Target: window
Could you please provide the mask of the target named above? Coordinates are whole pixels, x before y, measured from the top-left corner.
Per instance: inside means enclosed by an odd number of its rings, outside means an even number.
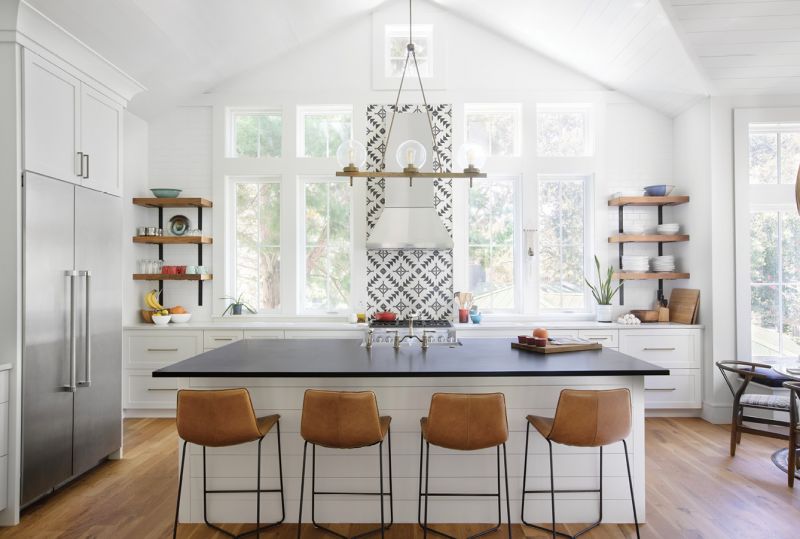
[[[781,124],[753,124],[749,130],[749,183],[754,184],[795,184],[800,162],[800,124],[785,123]]]
[[[584,311],[587,306],[584,279],[587,231],[587,207],[588,177],[541,175],[538,182],[538,219],[539,255],[538,306],[540,310]]]
[[[770,356],[786,356],[797,357],[800,353],[800,218],[795,206],[794,187],[800,156],[800,108],[778,108],[760,109],[750,108],[734,110],[735,240],[737,355],[742,359]]]
[[[244,178],[231,180],[232,220],[233,245],[232,282],[233,295],[243,294],[245,301],[256,307],[259,312],[277,311],[280,307],[280,271],[281,267],[280,246],[280,178]]]
[[[485,149],[487,156],[516,156],[520,154],[521,144],[521,107],[517,104],[466,104],[465,109],[465,125],[466,141],[480,145]]]
[[[539,104],[537,108],[537,151],[539,156],[548,157],[574,157],[589,156],[593,154],[591,116],[591,105],[585,104]]]
[[[280,111],[272,110],[238,110],[230,112],[229,157],[251,157],[255,158],[270,157],[281,157],[282,147],[282,115]]]
[[[476,179],[473,186],[469,191],[468,272],[469,288],[474,293],[474,302],[484,311],[509,311],[517,308],[515,288],[515,268],[516,192],[517,178],[494,178]]]
[[[346,180],[324,179],[303,180],[303,196],[305,212],[304,221],[304,265],[303,308],[308,311],[327,312],[344,311],[350,304],[351,274],[351,191]]]
[[[409,25],[386,25],[384,34],[385,38],[385,77],[398,78],[402,75],[407,53],[407,45],[409,41]],[[413,42],[415,46],[415,54],[421,78],[428,78],[433,76],[433,25],[412,25],[413,37]],[[406,77],[418,77],[412,63],[406,72]]]
[[[784,211],[751,211],[750,232],[750,273],[751,315],[750,325],[751,339],[751,351],[753,356],[790,356],[797,357],[800,353],[800,219],[795,208]]]
[[[352,138],[352,107],[298,107],[298,157],[321,157],[326,158],[335,157],[336,151],[341,143]]]

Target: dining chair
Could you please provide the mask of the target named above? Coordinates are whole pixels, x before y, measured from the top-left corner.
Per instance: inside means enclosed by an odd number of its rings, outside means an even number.
[[[789,436],[780,432],[744,426],[745,422],[790,428],[789,422],[772,418],[745,415],[745,408],[759,409],[774,412],[790,412],[790,400],[788,396],[746,393],[748,386],[753,379],[759,376],[757,369],[771,369],[771,365],[753,362],[735,360],[716,362],[733,396],[730,449],[730,455],[735,456],[736,447],[741,441],[741,434],[745,433],[787,440]],[[732,375],[741,379],[741,383],[736,387],[732,379]]]
[[[793,381],[782,384],[790,391],[789,400],[790,398],[790,415],[789,442],[787,464],[787,478],[789,487],[793,489],[797,463],[797,452],[798,438],[800,434],[800,420],[798,412],[798,407],[800,404],[800,381]]]

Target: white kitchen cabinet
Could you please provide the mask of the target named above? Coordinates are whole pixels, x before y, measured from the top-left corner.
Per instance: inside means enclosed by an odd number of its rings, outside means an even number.
[[[157,369],[183,360],[201,353],[203,348],[203,335],[201,331],[168,330],[157,330],[155,331],[129,331],[125,333],[124,346],[124,366],[128,369]]]
[[[8,488],[8,464],[9,442],[9,418],[8,413],[9,391],[9,370],[4,370],[0,372],[0,510],[6,509],[8,502],[7,494]]]
[[[682,329],[642,328],[619,331],[619,351],[670,370],[670,376],[645,376],[645,405],[647,409],[698,409],[702,407],[702,330],[692,328]]]
[[[243,330],[206,330],[203,332],[204,338],[204,349],[207,350],[215,349],[226,345],[244,338],[244,334]]]
[[[82,184],[86,187],[116,195],[121,194],[122,136],[122,121],[123,108],[116,103],[87,85],[83,84],[81,94],[80,118],[81,150],[84,155],[83,180]]]
[[[33,53],[25,50],[24,75],[23,119],[24,131],[24,169],[40,174],[78,184],[82,183],[80,156],[80,133],[79,126],[81,91],[81,82],[63,70]]]
[[[25,50],[23,94],[23,144],[24,168],[29,171],[115,195],[121,195],[123,107],[89,85],[36,54]]]
[[[285,339],[363,339],[365,335],[364,330],[355,330],[351,331],[339,330],[285,330]]]
[[[284,330],[244,330],[244,339],[284,339]]]

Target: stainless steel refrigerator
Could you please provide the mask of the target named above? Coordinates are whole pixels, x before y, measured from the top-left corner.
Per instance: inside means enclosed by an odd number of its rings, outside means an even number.
[[[32,173],[25,173],[23,186],[24,208],[24,327],[22,426],[22,504],[28,504],[95,466],[121,447],[121,330],[122,272],[121,200],[116,197]]]

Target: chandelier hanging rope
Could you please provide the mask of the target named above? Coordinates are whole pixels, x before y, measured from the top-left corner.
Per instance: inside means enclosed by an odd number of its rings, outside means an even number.
[[[437,143],[431,110],[428,103],[413,40],[412,0],[409,0],[409,36],[402,73],[388,128],[381,147],[381,158],[377,170],[383,178],[409,178],[410,183],[415,178],[469,178],[471,187],[473,178],[486,178],[486,174],[479,171],[485,160],[485,150],[476,144],[466,143],[458,150],[458,156],[464,168],[463,172],[444,171],[441,149]],[[425,162],[425,150],[423,145],[413,140],[404,142],[398,149],[398,163],[404,167],[402,172],[387,172],[385,159],[397,113],[399,109],[399,103],[409,66],[413,62],[431,135],[433,155],[433,172],[423,172],[419,170]],[[336,172],[336,176],[349,177],[351,187],[354,177],[372,177],[376,175],[376,171],[363,171],[359,169],[366,161],[366,150],[360,142],[352,139],[342,143],[337,152],[337,159],[343,170]],[[400,163],[400,156],[405,157],[405,163]]]

